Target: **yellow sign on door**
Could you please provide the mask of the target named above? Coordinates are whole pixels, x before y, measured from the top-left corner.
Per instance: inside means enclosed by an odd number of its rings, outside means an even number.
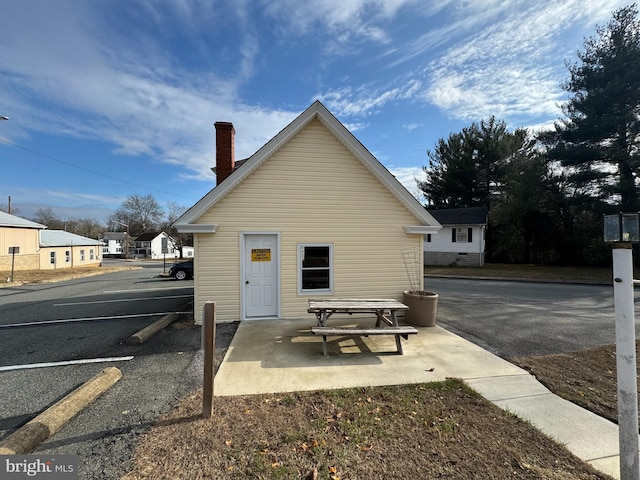
[[[251,261],[254,262],[270,262],[271,260],[271,250],[269,249],[252,249],[251,252]]]

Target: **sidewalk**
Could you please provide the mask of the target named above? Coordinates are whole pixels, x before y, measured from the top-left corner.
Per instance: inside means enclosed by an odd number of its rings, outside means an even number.
[[[310,328],[313,321],[309,320],[270,320],[241,322],[215,378],[215,395],[220,396],[326,389],[439,381],[450,377],[461,378],[488,400],[530,422],[539,429],[567,447],[574,454],[604,473],[619,479],[618,430],[616,425],[553,394],[526,371],[490,353],[476,345],[440,327],[420,328],[419,333],[403,341],[404,355],[396,355],[394,337],[386,336],[329,338],[329,357],[322,356],[322,338],[310,334]],[[355,316],[342,322],[342,326],[354,325],[359,320]]]

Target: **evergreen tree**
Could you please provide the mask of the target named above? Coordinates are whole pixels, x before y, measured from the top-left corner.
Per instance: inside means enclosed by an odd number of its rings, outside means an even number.
[[[504,171],[510,157],[523,149],[528,148],[528,134],[526,130],[520,129],[513,132],[508,132],[506,123],[492,117],[487,121],[482,121],[465,128],[459,133],[452,133],[448,139],[439,139],[433,151],[428,151],[429,166],[422,167],[427,176],[427,180],[418,182],[418,186],[424,193],[429,207],[442,208],[485,206],[490,210],[492,201],[501,190]]]
[[[636,4],[616,10],[607,26],[595,28],[597,35],[584,40],[584,51],[578,52],[579,62],[568,66],[570,78],[562,87],[573,96],[562,108],[566,118],[555,124],[555,132],[540,137],[548,144],[550,158],[560,160],[563,166],[568,167],[568,179],[577,196],[582,196],[617,204],[622,210],[637,211],[640,207],[636,178],[640,173],[640,26]]]

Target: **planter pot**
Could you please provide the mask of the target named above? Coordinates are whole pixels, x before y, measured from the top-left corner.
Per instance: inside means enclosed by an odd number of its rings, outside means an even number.
[[[436,318],[438,294],[433,292],[417,292],[403,291],[404,301],[402,302],[410,308],[405,311],[405,322],[414,326],[423,326],[425,327],[434,326],[436,322]]]

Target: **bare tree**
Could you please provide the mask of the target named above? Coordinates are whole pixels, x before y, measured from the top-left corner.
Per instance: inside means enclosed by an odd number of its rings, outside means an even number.
[[[188,245],[189,246],[193,246],[193,235],[189,234],[179,233],[173,225],[178,218],[186,211],[186,207],[177,204],[173,202],[168,202],[167,207],[167,215],[166,219],[167,221],[163,228],[176,242],[181,259],[183,256],[183,247]]]
[[[62,220],[56,215],[51,207],[41,207],[36,211],[32,220],[37,223],[39,223],[46,226],[50,229],[64,229],[65,225],[63,220]]]
[[[164,213],[161,207],[152,195],[141,196],[139,195],[130,195],[122,204],[113,215],[109,216],[108,223],[120,222],[129,225],[129,234],[133,235],[140,234],[146,231],[152,231],[161,227]]]

